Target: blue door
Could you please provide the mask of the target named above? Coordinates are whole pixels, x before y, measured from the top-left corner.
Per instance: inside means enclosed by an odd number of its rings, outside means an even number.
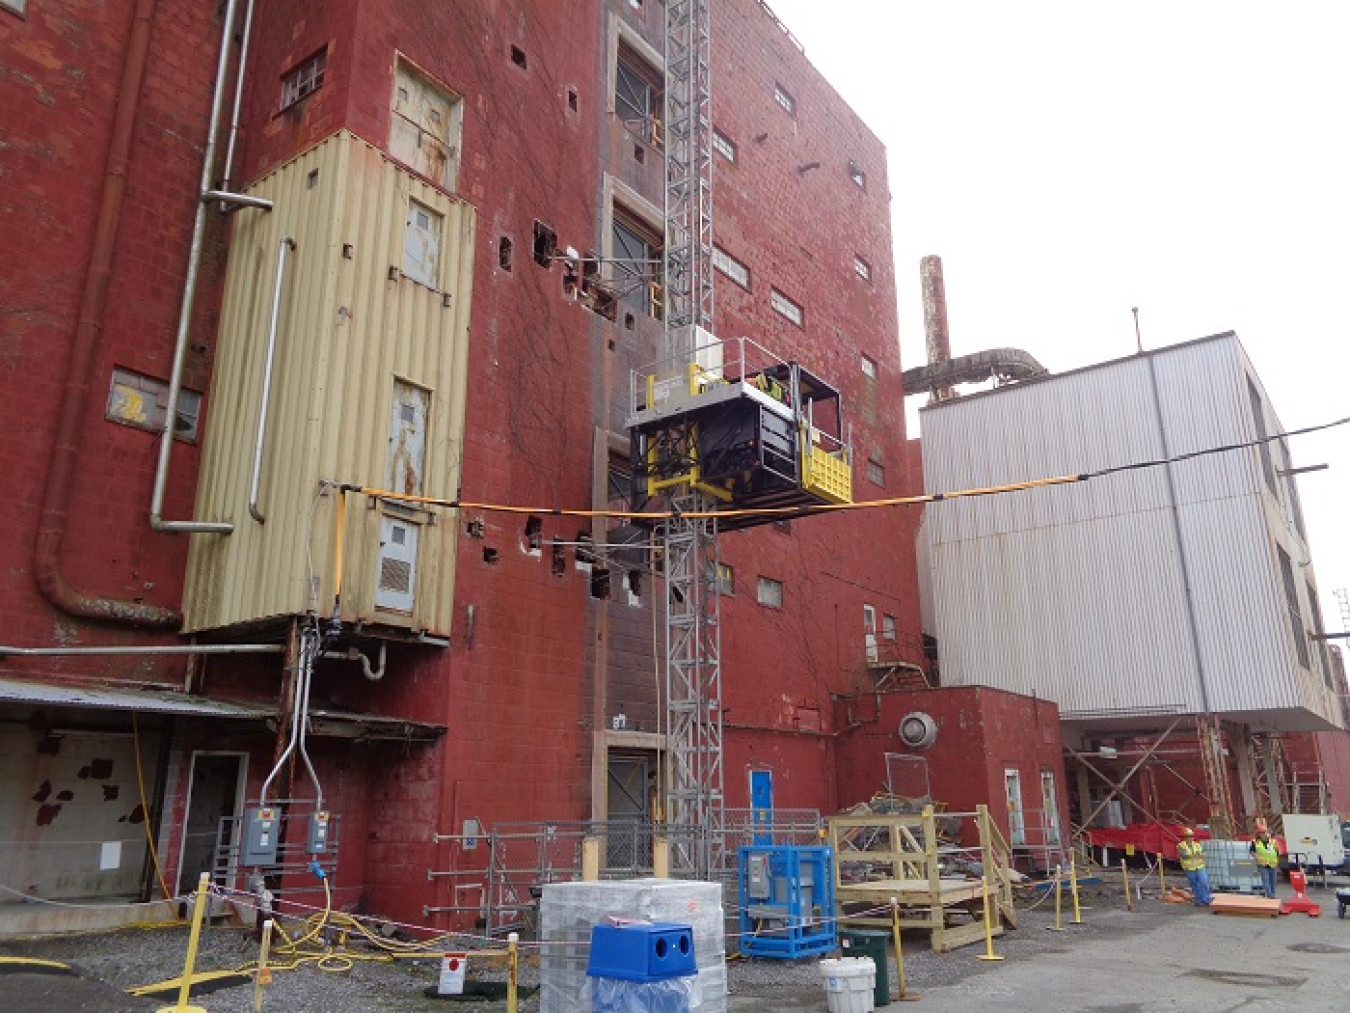
[[[751,770],[750,778],[752,816],[755,829],[753,844],[772,844],[772,835],[770,830],[773,820],[772,775],[770,770]]]

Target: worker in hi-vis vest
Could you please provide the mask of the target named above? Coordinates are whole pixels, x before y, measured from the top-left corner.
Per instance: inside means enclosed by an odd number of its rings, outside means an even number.
[[[1193,896],[1193,903],[1199,906],[1208,906],[1212,898],[1206,869],[1204,852],[1202,843],[1195,839],[1193,828],[1187,827],[1182,830],[1183,838],[1177,843],[1177,850],[1182,869],[1186,874]]]
[[[1275,894],[1275,886],[1279,861],[1278,851],[1265,827],[1261,825],[1258,829],[1256,837],[1251,844],[1250,849],[1254,857],[1261,880],[1264,894],[1268,898],[1273,898]]]

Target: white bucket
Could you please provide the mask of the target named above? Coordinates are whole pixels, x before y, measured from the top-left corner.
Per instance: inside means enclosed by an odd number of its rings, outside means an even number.
[[[824,959],[819,962],[819,967],[826,991],[829,1013],[870,1013],[874,1010],[875,966],[871,957],[845,957],[836,959]]]
[[[458,995],[463,994],[467,959],[467,953],[445,953],[442,958],[437,993],[441,995]]]

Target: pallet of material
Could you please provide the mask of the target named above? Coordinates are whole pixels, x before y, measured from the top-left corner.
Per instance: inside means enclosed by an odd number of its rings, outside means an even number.
[[[1232,894],[1215,894],[1209,907],[1214,914],[1240,915],[1254,917],[1277,917],[1280,913],[1281,903],[1278,899]]]

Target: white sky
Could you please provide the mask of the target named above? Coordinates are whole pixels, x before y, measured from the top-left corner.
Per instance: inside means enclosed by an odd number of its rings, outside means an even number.
[[[888,147],[903,365],[921,365],[925,357],[918,261],[929,253],[943,258],[953,355],[1006,346],[1024,348],[1054,372],[1130,354],[1136,347],[1131,307],[1138,306],[1144,346],[1150,349],[1228,330],[1238,334],[1287,430],[1350,416],[1350,1],[1294,0],[1278,4],[1236,0],[1142,0],[1111,5],[1080,0],[768,0],[810,59]],[[1334,589],[1350,586],[1350,430],[1350,425],[1289,441],[1295,467],[1326,463],[1332,468],[1299,478],[1327,632],[1344,630]],[[911,433],[922,400],[910,398]]]

